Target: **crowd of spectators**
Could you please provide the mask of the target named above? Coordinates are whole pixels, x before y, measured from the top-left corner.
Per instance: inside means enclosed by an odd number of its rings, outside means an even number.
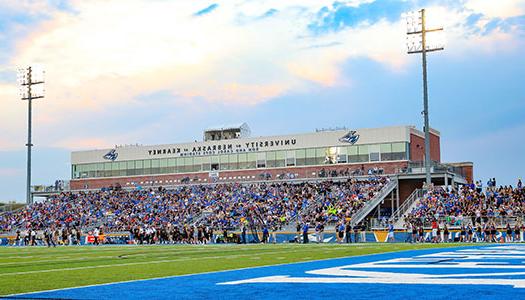
[[[456,191],[441,188],[437,188],[427,192],[407,215],[405,221],[416,225],[420,223],[427,225],[434,220],[439,220],[450,226],[454,226],[486,224],[497,218],[502,218],[511,219],[517,217],[522,218],[525,214],[525,192],[520,179],[516,187],[508,186],[495,187],[496,179],[490,179],[485,190],[480,181],[473,184],[463,186]]]
[[[160,188],[143,190],[105,189],[97,191],[77,192],[63,192],[51,197],[45,201],[32,204],[20,210],[6,213],[0,215],[0,232],[18,232],[49,231],[72,244],[69,232],[87,232],[95,229],[105,232],[129,232],[133,239],[141,243],[149,243],[153,241],[170,242],[205,243],[210,241],[214,230],[236,230],[248,228],[258,230],[275,231],[286,225],[298,222],[312,224],[346,222],[363,204],[377,193],[389,179],[384,177],[371,177],[365,180],[350,179],[338,182],[327,180],[316,182],[289,183],[281,182],[244,184],[236,183],[205,185],[180,186],[173,189]]]

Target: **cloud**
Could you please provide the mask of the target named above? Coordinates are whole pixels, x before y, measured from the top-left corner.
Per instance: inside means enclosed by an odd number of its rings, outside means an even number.
[[[496,0],[498,1],[490,0],[468,0],[465,4],[465,8],[481,13],[486,16],[492,18],[506,18],[518,16],[525,14],[525,1],[521,0]]]
[[[35,121],[44,133],[45,144],[73,147],[78,141],[61,135],[69,124],[89,124],[108,111],[137,106],[142,95],[163,91],[171,95],[174,102],[198,103],[197,98],[209,103],[236,106],[252,106],[291,93],[302,93],[321,88],[347,84],[352,80],[342,75],[342,66],[348,59],[367,58],[379,62],[392,71],[402,71],[410,59],[405,52],[405,25],[400,13],[415,2],[404,2],[397,7],[393,1],[342,1],[304,0],[218,1],[208,6],[196,1],[124,0],[73,0],[67,3],[67,9],[60,9],[48,2],[39,2],[45,18],[14,43],[14,50],[7,63],[12,66],[40,63],[46,66],[46,98],[36,105]],[[504,2],[505,8],[496,14],[490,15],[485,4],[473,2],[466,7],[450,7],[438,4],[430,8],[444,22],[451,49],[447,54],[460,56],[469,50],[511,48],[516,44],[512,27],[507,32],[497,25],[487,34],[482,33],[491,16],[509,16],[508,10],[515,7],[514,2]],[[25,104],[17,100],[15,84],[0,83],[0,96],[9,100],[0,102],[0,120],[10,126],[1,126],[3,144],[23,145]],[[9,1],[12,10],[22,11],[35,1]],[[90,126],[83,126],[75,135],[89,130]],[[106,144],[106,140],[90,141],[97,145]],[[38,14],[38,9],[33,7],[30,14]],[[468,18],[474,14],[480,14],[478,18]]]

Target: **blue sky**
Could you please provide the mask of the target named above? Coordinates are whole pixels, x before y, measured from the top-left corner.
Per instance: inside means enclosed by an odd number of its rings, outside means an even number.
[[[420,57],[405,54],[405,21],[402,13],[426,7],[430,23],[444,25],[446,49],[428,57],[431,125],[442,133],[442,161],[474,161],[476,179],[497,178],[500,183],[511,184],[524,175],[525,87],[525,60],[521,57],[525,46],[525,1],[500,0],[426,1],[403,1],[241,0],[219,1],[118,0],[66,1],[0,0],[0,189],[0,201],[24,201],[25,170],[26,104],[17,99],[15,66],[37,63],[46,67],[46,98],[34,104],[34,159],[33,180],[34,184],[49,184],[58,178],[69,178],[69,154],[71,150],[111,147],[116,144],[151,144],[189,141],[200,138],[202,129],[216,124],[248,122],[254,135],[306,132],[322,127],[343,126],[358,128],[411,124],[422,127],[421,72]]]

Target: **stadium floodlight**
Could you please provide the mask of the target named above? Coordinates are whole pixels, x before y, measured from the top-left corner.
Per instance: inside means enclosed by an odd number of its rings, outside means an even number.
[[[424,120],[425,146],[425,159],[424,159],[426,178],[426,186],[430,188],[431,182],[431,173],[430,144],[428,97],[427,74],[427,70],[426,53],[428,52],[444,50],[444,44],[441,40],[435,39],[432,41],[427,40],[427,35],[430,34],[439,33],[443,31],[442,27],[430,29],[426,29],[425,9],[422,9],[416,12],[411,12],[406,15],[407,27],[407,54],[417,54],[421,53],[422,57],[423,79],[423,92],[424,108],[423,112]]]
[[[27,146],[27,175],[26,198],[26,204],[32,204],[31,187],[31,147],[33,146],[32,141],[32,100],[39,99],[44,97],[44,71],[42,67],[38,66],[28,66],[30,67],[19,68],[17,74],[18,81],[20,86],[19,93],[22,100],[28,100],[28,138],[26,146]]]

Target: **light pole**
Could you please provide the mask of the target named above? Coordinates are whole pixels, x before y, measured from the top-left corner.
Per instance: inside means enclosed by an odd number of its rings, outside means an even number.
[[[28,101],[28,137],[26,147],[27,145],[27,175],[26,198],[26,204],[32,204],[31,187],[31,147],[33,146],[32,141],[32,100],[42,98],[44,97],[44,71],[40,68],[30,66],[28,67],[18,69],[18,79],[20,86],[20,99]]]
[[[423,112],[424,118],[425,148],[425,158],[424,162],[425,166],[426,182],[426,186],[430,188],[431,182],[431,169],[430,146],[430,135],[428,101],[427,70],[426,53],[434,51],[444,50],[444,45],[429,45],[427,38],[427,33],[442,31],[443,28],[426,29],[425,9],[421,9],[420,11],[413,13],[407,15],[407,50],[408,54],[417,54],[421,53],[422,57],[423,89],[423,100],[424,108]]]

